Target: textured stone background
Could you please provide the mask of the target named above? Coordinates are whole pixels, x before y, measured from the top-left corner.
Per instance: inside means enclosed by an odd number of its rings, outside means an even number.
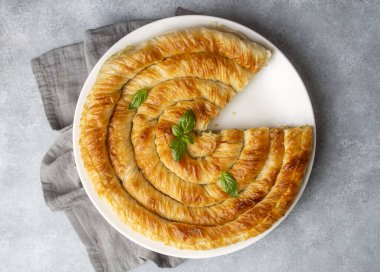
[[[304,80],[311,96],[318,124],[318,139],[316,160],[310,181],[299,203],[287,219],[267,237],[250,247],[235,254],[211,259],[189,261],[172,271],[337,271],[380,271],[380,73],[380,5],[378,1],[236,1],[150,1],[96,1],[92,0],[64,1],[28,1],[0,0],[0,193],[0,271],[92,271],[84,249],[63,214],[50,212],[44,203],[39,180],[39,164],[44,154],[56,137],[47,122],[30,66],[30,59],[56,47],[81,41],[85,29],[98,27],[116,21],[141,18],[158,18],[172,16],[178,5],[203,13],[231,19],[250,27],[268,38],[282,50],[292,61]],[[160,271],[153,264],[145,264],[134,271]]]

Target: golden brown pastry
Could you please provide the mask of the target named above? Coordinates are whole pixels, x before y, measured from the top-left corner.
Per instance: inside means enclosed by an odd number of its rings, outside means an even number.
[[[200,27],[168,33],[127,49],[113,56],[103,65],[96,81],[89,94],[81,117],[80,148],[85,167],[97,193],[106,199],[122,222],[148,237],[179,248],[196,249],[207,249],[224,246],[244,240],[262,233],[285,214],[298,192],[312,151],[313,132],[311,127],[252,128],[243,131],[232,129],[215,132],[206,130],[209,122],[215,118],[236,93],[242,91],[253,75],[266,64],[271,53],[261,46],[229,31]],[[172,128],[187,110],[192,110],[196,120],[194,130],[190,133],[195,143],[188,145],[186,154],[178,161],[174,160],[170,144],[174,138]],[[222,172],[228,172],[236,180],[237,196],[233,197],[224,191],[220,178]],[[147,98],[137,109],[129,107],[137,90],[147,90]]]

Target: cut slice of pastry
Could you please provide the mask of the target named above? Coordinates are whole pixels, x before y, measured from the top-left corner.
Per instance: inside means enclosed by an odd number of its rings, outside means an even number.
[[[237,92],[241,92],[254,75],[268,62],[271,53],[261,46],[226,30],[201,27],[168,33],[127,49],[111,57],[103,66],[85,104],[81,118],[80,139],[80,150],[88,174],[97,193],[106,199],[122,222],[144,235],[182,249],[209,249],[224,246],[244,240],[262,233],[285,214],[298,192],[311,155],[313,143],[313,128],[308,126],[271,128],[263,127],[244,130],[229,129],[215,132],[206,130],[208,125],[234,96]],[[182,157],[178,161],[173,155],[172,142],[178,138],[172,130],[189,110],[194,114],[195,126],[186,133],[188,143]],[[236,188],[236,195],[229,193],[220,180],[222,173],[228,173]],[[180,128],[180,134],[185,132]]]

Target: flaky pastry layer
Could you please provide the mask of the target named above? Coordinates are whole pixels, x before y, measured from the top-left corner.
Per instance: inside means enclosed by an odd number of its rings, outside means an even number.
[[[207,126],[234,96],[238,92],[242,91],[253,75],[266,64],[271,53],[261,46],[237,35],[224,31],[203,27],[177,31],[163,35],[127,49],[111,57],[102,67],[97,79],[86,100],[81,119],[80,136],[80,150],[87,172],[96,191],[101,197],[105,198],[122,222],[148,237],[179,248],[194,249],[207,249],[224,246],[244,240],[262,233],[285,214],[298,192],[312,151],[313,131],[309,126],[290,128],[256,128],[241,130],[208,131]],[[173,160],[169,144],[174,137],[170,129],[187,109],[192,109],[196,118],[196,128],[192,133],[195,143],[189,146],[188,152],[180,162]],[[228,171],[235,177],[239,190],[238,198],[231,198],[220,186],[219,178],[221,171]],[[141,88],[149,89],[148,99],[136,110],[128,108],[133,95]]]

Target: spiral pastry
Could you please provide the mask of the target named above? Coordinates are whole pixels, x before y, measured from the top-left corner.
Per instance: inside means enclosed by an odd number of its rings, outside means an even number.
[[[270,57],[270,51],[255,43],[224,29],[201,27],[172,32],[128,48],[112,57],[104,63],[86,101],[81,118],[80,137],[80,150],[87,172],[98,195],[105,198],[122,222],[151,239],[158,240],[181,249],[209,249],[228,245],[258,235],[266,230],[285,214],[298,192],[312,152],[313,132],[310,126],[270,128],[264,127],[243,130],[229,129],[216,132],[207,130],[208,125],[234,96],[238,92],[242,91],[255,73],[265,66]],[[195,119],[195,128],[189,133],[194,143],[188,144],[184,156],[179,160],[174,159],[171,143],[175,138],[172,128],[188,110],[193,112]],[[235,181],[236,195],[231,195],[222,185],[221,173],[227,173]],[[130,108],[137,90],[147,90],[146,99],[136,108]]]

